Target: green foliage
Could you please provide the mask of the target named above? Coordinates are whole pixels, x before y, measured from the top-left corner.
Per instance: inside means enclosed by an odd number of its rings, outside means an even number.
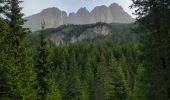
[[[28,48],[27,41],[27,37],[28,31],[26,30],[22,27],[24,20],[22,17],[21,9],[19,6],[20,1],[16,0],[7,0],[5,4],[7,4],[3,10],[3,12],[7,18],[8,25],[3,24],[2,31],[1,37],[3,38],[2,52],[5,52],[0,56],[3,56],[2,63],[1,61],[2,66],[3,74],[2,72],[3,81],[3,85],[4,89],[2,97],[2,99],[22,99],[20,100],[30,99],[30,100],[34,99],[35,94],[34,87],[35,75],[33,65],[30,57],[31,57],[30,51]]]
[[[132,87],[128,87],[129,84],[133,87],[134,76],[128,75],[127,74],[128,70],[131,71],[130,66],[127,62],[135,64],[136,63],[136,67],[133,67],[137,69],[137,62],[132,61],[137,61],[136,57],[137,56],[132,54],[136,52],[137,52],[134,48],[133,53],[130,53],[132,49],[126,48],[129,52],[128,51],[128,56],[127,54],[124,50],[127,45],[125,46],[113,45],[112,42],[105,42],[97,44],[80,42],[82,43],[68,44],[63,44],[56,47],[55,51],[54,64],[56,67],[56,72],[55,70],[56,76],[56,83],[58,83],[62,96],[62,100],[68,100],[68,98],[72,100],[113,100],[111,99],[120,100],[124,100],[128,99],[128,90]],[[116,55],[118,51],[121,53],[120,58],[116,58],[115,53]],[[136,44],[132,46],[132,45],[128,44],[130,46],[135,48]],[[131,78],[132,82],[127,81]],[[124,60],[120,59],[124,56]],[[129,67],[125,67],[125,65],[127,66]]]
[[[0,53],[1,57],[0,55],[0,74],[1,72],[0,77],[0,99],[3,99],[4,98],[4,94],[5,96],[7,91],[6,89],[5,84],[4,82],[5,78],[4,79],[6,72],[7,68],[5,66],[7,62],[8,62],[6,53],[7,47],[6,41],[7,41],[8,28],[9,28],[7,23],[0,17],[0,49],[1,47]]]
[[[57,44],[62,43],[72,43],[74,39],[78,41],[93,42],[93,43],[97,42],[106,41],[110,41],[110,40],[116,43],[124,44],[132,42],[138,42],[140,35],[135,32],[132,32],[131,29],[133,29],[135,27],[134,24],[118,24],[114,23],[110,24],[100,23],[95,23],[97,24],[81,25],[64,25],[57,28],[48,29],[44,30],[44,34],[48,37],[55,42],[57,41],[56,45]],[[36,44],[36,40],[38,40],[37,35],[39,31],[33,33],[32,38],[37,38],[35,39],[31,39],[34,44]],[[108,35],[101,35],[104,33],[101,33],[106,31],[107,34],[107,30],[108,31]],[[96,33],[96,31],[98,32],[100,33]],[[54,38],[57,37],[59,38]],[[82,41],[81,39],[82,37]]]
[[[133,97],[134,95],[133,99],[136,100],[146,100],[147,98],[146,99],[146,94],[149,94],[148,92],[146,93],[146,90],[142,90],[140,89],[147,88],[146,76],[143,75],[145,75],[144,72],[145,71],[142,65],[140,65],[137,71],[137,73],[135,83],[133,93],[134,91]]]
[[[40,43],[37,49],[37,54],[35,67],[36,71],[37,83],[37,94],[36,98],[39,100],[52,100],[56,99],[59,100],[61,99],[60,94],[60,93],[56,84],[54,81],[53,76],[52,78],[53,74],[52,67],[50,56],[51,56],[50,53],[50,49],[48,40],[43,34],[44,30],[44,26],[42,26],[42,30],[40,36],[39,35],[40,39]]]
[[[49,29],[45,30],[43,25],[40,36],[38,32],[38,34],[29,35],[30,31],[24,28],[23,27],[24,21],[19,4],[22,2],[18,0],[5,0],[7,1],[0,0],[5,6],[3,8],[0,3],[0,14],[2,13],[7,19],[0,18],[0,73],[0,99],[5,100],[127,100],[133,97],[137,100],[146,97],[145,94],[150,95],[150,91],[140,91],[141,87],[150,87],[150,83],[145,85],[142,83],[148,83],[148,79],[145,77],[150,74],[143,74],[147,72],[146,67],[141,67],[142,54],[138,47],[142,45],[139,42],[140,35],[130,31],[135,26],[132,24],[112,24],[98,23],[90,25],[65,25],[55,29]],[[78,37],[83,34],[94,37],[96,38],[88,38],[82,41],[83,42],[70,43],[71,37]],[[102,30],[103,27],[107,27],[110,33],[106,36],[98,35],[94,32],[88,30],[98,28]],[[56,45],[50,40],[53,35],[65,35],[64,42]],[[32,42],[30,45],[28,41],[29,38]],[[165,74],[169,74],[167,70]],[[139,94],[143,92],[143,96]]]
[[[128,96],[128,87],[127,89],[128,85],[127,87],[127,82],[126,82],[124,74],[122,69],[121,66],[118,65],[117,62],[114,61],[113,64],[114,64],[113,73],[113,81],[112,82],[113,88],[112,92],[113,90],[112,94],[113,94],[110,99],[110,100],[114,99],[115,100],[127,100]]]
[[[170,45],[169,46],[170,40],[170,27],[169,19],[170,13],[170,4],[169,0],[133,0],[134,5],[133,3],[132,7],[137,8],[136,12],[135,12],[138,16],[137,20],[138,19],[137,23],[139,24],[139,28],[143,31],[141,31],[142,35],[142,42],[143,46],[142,49],[144,56],[144,65],[143,65],[145,70],[142,76],[144,76],[145,77],[141,77],[144,81],[137,82],[140,87],[142,85],[140,84],[145,84],[145,87],[140,89],[136,95],[144,95],[145,98],[141,100],[159,100],[163,99],[164,100],[168,100],[170,97],[169,90],[170,92],[170,85],[169,87],[170,81],[169,75],[170,71],[170,63],[169,65],[170,59],[169,61],[170,53],[169,51]]]
[[[17,99],[18,100],[114,100],[127,100],[129,97],[129,91],[132,91],[134,84],[135,79],[134,79],[138,65],[140,61],[139,57],[140,53],[138,49],[139,44],[137,38],[139,36],[134,33],[130,33],[130,28],[132,28],[132,25],[127,24],[109,24],[99,23],[91,25],[70,25],[62,26],[56,29],[50,29],[44,30],[44,27],[42,27],[41,34],[37,34],[29,36],[30,32],[26,29],[22,27],[25,20],[22,18],[23,14],[19,12],[22,10],[19,6],[20,1],[16,0],[7,0],[6,11],[4,10],[6,16],[9,23],[5,23],[4,19],[0,20],[0,24],[2,25],[0,32],[0,42],[2,48],[0,52],[1,55],[0,60],[3,63],[0,63],[0,69],[2,72],[0,79],[3,83],[0,82],[0,96],[2,99],[9,100]],[[84,32],[89,35],[95,34],[86,30],[96,27],[108,27],[111,33],[107,36],[102,36],[98,35],[95,39],[87,39],[81,42],[72,44],[68,42],[71,37],[76,37],[80,36]],[[49,40],[49,37],[54,34],[62,34],[66,35],[65,43],[56,45]],[[32,42],[32,44],[28,44],[28,37]]]

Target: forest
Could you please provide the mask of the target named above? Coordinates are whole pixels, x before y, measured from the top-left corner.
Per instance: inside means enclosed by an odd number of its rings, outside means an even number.
[[[132,0],[133,4],[129,8],[135,9],[134,13],[137,17],[135,23],[128,24],[124,24],[110,23],[112,24],[99,23],[88,25],[64,25],[58,28],[50,29],[45,29],[45,23],[42,23],[42,27],[40,31],[35,32],[31,32],[31,30],[23,27],[25,22],[24,15],[21,11],[20,3],[23,2],[19,0],[0,0],[0,100],[170,100],[170,26],[170,22],[169,18],[170,14],[170,0]],[[85,31],[89,28],[98,27],[103,27],[103,26],[108,28],[111,34],[106,36],[96,35],[93,32]],[[70,41],[72,36],[77,37],[86,32],[90,36],[95,36],[95,38],[88,38],[84,40],[72,43]],[[65,35],[64,42],[63,42],[57,44],[49,38],[53,35],[61,35]]]

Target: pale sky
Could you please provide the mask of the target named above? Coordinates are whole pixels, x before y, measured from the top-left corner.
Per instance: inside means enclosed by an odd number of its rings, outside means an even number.
[[[73,12],[77,12],[78,9],[82,7],[86,7],[90,12],[94,7],[104,5],[108,6],[113,3],[116,3],[122,6],[124,10],[130,14],[130,15],[134,17],[132,14],[132,10],[128,8],[130,7],[129,6],[133,3],[132,2],[131,0],[23,0],[22,6],[24,7],[23,10],[23,14],[24,12],[25,16],[29,16],[40,12],[44,9],[48,8],[49,7],[56,7],[67,12],[68,13]]]

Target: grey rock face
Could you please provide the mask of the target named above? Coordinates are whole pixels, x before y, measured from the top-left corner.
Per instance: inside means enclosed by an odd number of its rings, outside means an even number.
[[[65,12],[63,12],[56,8],[49,8],[41,12],[42,17],[45,23],[45,28],[55,28],[59,26],[64,24],[64,20],[66,16],[67,16]]]
[[[75,15],[75,13],[70,13],[66,20],[65,24],[89,24],[90,15],[89,11],[85,8],[80,8]]]
[[[81,8],[75,13],[70,13],[67,17],[67,13],[64,11],[59,10],[61,9],[55,8],[48,8],[37,14],[27,17],[25,18],[28,20],[25,24],[24,27],[29,28],[31,28],[33,32],[34,31],[40,30],[41,26],[41,24],[44,20],[45,24],[45,28],[55,28],[61,26],[59,25],[70,24],[91,24],[99,22],[112,23],[129,23],[134,22],[134,19],[124,11],[122,7],[117,4],[114,3],[108,7],[104,6],[100,6],[96,7],[90,12],[85,8]]]
[[[128,13],[124,11],[122,7],[115,3],[113,5],[112,3],[109,7],[110,10],[113,18],[113,22],[118,23],[130,23],[135,21]]]
[[[113,17],[111,12],[109,8],[105,6],[100,6],[95,8],[94,8],[91,13],[90,16],[91,14],[91,19],[90,23],[103,22],[108,23],[112,23],[113,21]]]
[[[31,16],[26,18],[27,20],[27,21],[24,26],[24,27],[29,28],[31,28],[32,31],[40,30],[41,26],[41,23],[44,22],[45,22],[45,28],[55,28],[61,25],[63,25],[65,20],[67,16],[66,12],[62,11],[61,11],[57,8],[49,8],[42,11],[42,12]]]

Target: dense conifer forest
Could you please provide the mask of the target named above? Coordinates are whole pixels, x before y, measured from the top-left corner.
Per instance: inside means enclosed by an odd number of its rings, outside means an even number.
[[[42,27],[40,31],[32,32],[28,29],[23,27],[25,20],[23,17],[24,15],[21,11],[20,3],[23,2],[19,0],[0,0],[0,100],[170,100],[170,26],[170,22],[169,18],[170,14],[170,4],[169,0],[133,0],[133,5],[129,6],[136,11],[134,13],[138,16],[135,23],[127,24],[119,24],[113,23],[111,24],[99,23],[88,25],[64,25],[58,28],[52,29],[45,29],[45,23],[42,23]],[[92,28],[98,26],[107,26],[111,34],[104,36],[99,35],[92,39],[87,39],[73,43],[69,42],[71,36],[78,36],[88,28]],[[63,34],[66,36],[64,42],[57,44],[50,39],[50,35]],[[91,35],[92,33],[87,33]]]

